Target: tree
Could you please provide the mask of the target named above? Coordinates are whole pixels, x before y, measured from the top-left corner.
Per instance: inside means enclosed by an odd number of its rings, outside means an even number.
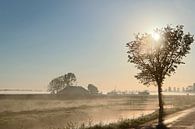
[[[184,34],[183,25],[179,25],[175,27],[169,26],[169,25],[165,27],[160,29],[156,29],[154,32],[159,35],[160,39],[153,38],[153,36],[154,35],[145,33],[146,34],[138,34],[135,36],[135,40],[131,41],[132,42],[127,43],[128,51],[128,61],[131,63],[135,64],[135,66],[140,72],[135,76],[139,81],[145,85],[155,84],[158,88],[159,111],[158,125],[158,127],[162,127],[163,125],[164,111],[163,107],[162,88],[163,83],[166,77],[167,76],[171,76],[172,73],[175,73],[176,69],[177,69],[178,65],[183,64],[182,59],[188,54],[190,50],[190,46],[193,42],[194,40],[193,35],[189,34],[191,33]]]
[[[57,94],[58,92],[62,90],[66,87],[68,86],[72,86],[74,85],[76,81],[76,77],[74,73],[68,73],[63,76],[60,76],[54,79],[49,83],[48,87],[48,91],[49,91],[53,94]]]
[[[76,81],[76,77],[74,73],[68,73],[66,74],[65,74],[63,78],[64,82],[64,85],[67,86],[73,86],[74,85]]]
[[[98,94],[98,92],[99,92],[97,87],[92,84],[88,84],[88,91],[92,94]]]
[[[62,83],[64,83],[62,79],[62,76],[61,76],[59,77],[58,77],[54,79],[49,83],[48,88],[48,92],[49,90],[52,94],[56,94],[64,88],[64,84]]]

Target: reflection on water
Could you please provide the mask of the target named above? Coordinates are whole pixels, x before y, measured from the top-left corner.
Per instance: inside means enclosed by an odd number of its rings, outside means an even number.
[[[118,120],[127,119],[127,118],[132,119],[154,112],[154,110],[133,110],[135,111],[129,110],[130,111],[125,110],[127,111],[113,112],[99,112],[99,113],[97,112],[90,115],[89,114],[88,120],[92,120],[93,122],[93,124],[98,124],[100,122],[104,124],[107,124],[113,122],[117,122]],[[87,118],[86,121],[83,121],[81,122],[85,122],[87,124],[86,122],[87,122]]]
[[[97,104],[99,103],[99,105],[83,108],[79,108],[74,110],[74,111],[69,112],[69,116],[67,113],[67,121],[73,121],[77,123],[84,123],[88,124],[89,121],[92,121],[93,124],[101,123],[106,124],[111,122],[115,122],[122,119],[127,119],[127,118],[131,119],[139,117],[144,115],[149,114],[153,112],[158,109],[158,105],[156,97],[149,98],[145,97],[147,98],[137,98],[131,99],[133,98],[114,99],[107,99],[106,102],[102,103],[98,100],[96,100]],[[72,116],[74,116],[77,115],[77,119],[72,119],[71,115]]]

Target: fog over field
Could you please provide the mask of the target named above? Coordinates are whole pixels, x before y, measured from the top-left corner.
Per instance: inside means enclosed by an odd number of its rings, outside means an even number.
[[[72,100],[46,99],[39,99],[35,98],[23,99],[15,97],[14,98],[6,97],[1,97],[0,102],[1,100],[0,109],[1,107],[0,116],[0,128],[4,128],[11,129],[11,128],[20,129],[21,127],[25,128],[34,129],[41,129],[45,128],[48,129],[52,128],[65,127],[67,123],[72,122],[76,124],[80,124],[85,123],[86,125],[91,124],[95,124],[101,122],[105,124],[111,122],[115,122],[121,119],[132,118],[137,118],[137,117],[151,113],[158,109],[158,102],[156,96],[149,96],[145,97],[141,96],[121,97],[110,97],[102,98],[86,99]],[[174,96],[169,96],[165,97],[166,103],[165,108],[174,108],[180,106],[187,106],[191,104],[195,100],[195,96],[177,96],[173,97]]]
[[[195,0],[97,0],[0,0],[0,129],[184,129],[195,128],[195,80],[195,73],[194,69],[195,63]]]

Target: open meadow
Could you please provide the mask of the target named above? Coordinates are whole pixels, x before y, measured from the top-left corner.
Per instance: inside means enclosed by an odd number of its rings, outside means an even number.
[[[83,123],[90,126],[94,124],[99,123],[105,124],[111,122],[115,122],[121,119],[131,118],[131,119],[151,113],[158,109],[158,105],[157,96],[153,95],[145,96],[139,96],[135,95],[129,96],[118,96],[108,97],[108,96],[84,99],[64,99],[60,98],[41,95],[30,95],[32,96],[24,95],[4,95],[0,97],[0,129],[53,129],[62,128],[70,124],[74,124],[79,125]],[[180,108],[185,106],[187,107],[195,103],[195,96],[186,96],[165,96],[165,108]]]

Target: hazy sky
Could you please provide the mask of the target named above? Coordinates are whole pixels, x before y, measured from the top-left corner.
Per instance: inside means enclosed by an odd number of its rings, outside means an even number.
[[[38,89],[42,89],[46,90],[48,84],[51,79],[64,74],[68,72],[72,72],[76,74],[78,81],[78,85],[87,86],[90,82],[96,85],[103,91],[115,89],[120,90],[148,89],[137,81],[134,76],[137,72],[133,65],[127,63],[126,43],[133,40],[133,34],[139,32],[151,32],[154,28],[166,26],[168,23],[173,25],[182,24],[185,26],[185,31],[195,34],[195,1],[179,0],[161,0],[163,1],[152,0],[75,0],[0,0],[0,88]],[[195,82],[195,73],[194,69],[195,63],[195,47],[193,46],[190,54],[185,58],[186,64],[180,66],[175,75],[166,80],[165,86],[176,86],[180,87],[189,85]]]

